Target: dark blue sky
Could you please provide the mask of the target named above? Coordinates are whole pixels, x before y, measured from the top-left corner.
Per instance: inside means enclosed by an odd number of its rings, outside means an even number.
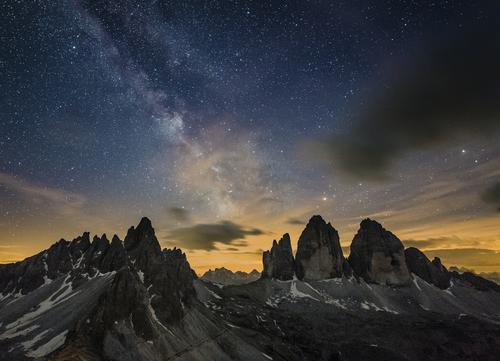
[[[439,140],[437,148],[425,146],[408,152],[385,183],[366,183],[362,177],[342,179],[335,164],[315,164],[309,152],[319,137],[351,133],[357,112],[394,80],[393,67],[411,63],[439,36],[442,43],[484,23],[494,23],[494,2],[474,1],[254,1],[158,1],[123,1],[4,1],[0,6],[1,27],[0,84],[0,212],[3,243],[24,242],[39,230],[43,243],[56,234],[62,222],[67,225],[62,235],[80,230],[88,222],[96,222],[95,230],[120,230],[139,215],[150,215],[166,233],[181,223],[172,221],[170,209],[185,208],[190,215],[188,224],[234,221],[244,227],[259,227],[268,232],[281,232],[290,217],[303,217],[318,210],[342,221],[402,207],[406,195],[439,183],[443,174],[469,178],[481,162],[497,162],[495,139],[473,138],[449,143]],[[440,210],[437,217],[449,223],[489,211],[479,202],[456,217],[454,209]],[[490,181],[495,180],[490,171],[497,163],[479,172]],[[338,227],[351,230],[350,221]],[[465,188],[478,186],[465,180]],[[416,172],[422,176],[416,181],[411,175]],[[419,215],[416,223],[427,224]],[[406,223],[393,221],[398,228]]]

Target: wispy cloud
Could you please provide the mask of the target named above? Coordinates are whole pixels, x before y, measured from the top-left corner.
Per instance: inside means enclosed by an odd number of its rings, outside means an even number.
[[[0,185],[17,193],[22,196],[25,200],[38,204],[43,204],[63,215],[71,215],[85,206],[87,202],[86,197],[80,194],[65,191],[60,189],[38,185],[15,176],[6,173],[0,172]]]

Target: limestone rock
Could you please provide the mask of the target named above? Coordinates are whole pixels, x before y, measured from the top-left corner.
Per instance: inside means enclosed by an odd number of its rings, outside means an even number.
[[[352,242],[350,249],[349,262],[355,274],[368,282],[391,285],[405,285],[409,283],[411,279],[406,263],[403,244],[395,235],[384,229],[378,222],[368,219],[361,221],[360,227]]]
[[[213,283],[224,285],[240,285],[245,284],[256,281],[261,277],[261,273],[254,269],[250,273],[239,271],[234,272],[228,269],[223,267],[219,268],[215,268],[214,270],[211,269],[204,273],[201,279]]]
[[[426,281],[434,285],[439,288],[444,289],[448,288],[450,285],[451,274],[447,270],[441,263],[440,259],[437,256],[432,262],[427,258],[425,254],[416,248],[410,247],[405,250],[406,263],[409,271]]]
[[[309,221],[306,227],[299,238],[295,264],[296,264],[296,274],[299,279],[313,280],[317,280],[341,277],[344,273],[345,260],[340,243],[338,233],[330,223],[326,223],[321,216],[315,215]]]
[[[289,233],[285,233],[279,242],[273,241],[273,245],[270,251],[265,251],[263,254],[263,266],[264,268],[262,276],[266,278],[273,278],[281,280],[288,280],[293,279],[294,273],[294,262]]]

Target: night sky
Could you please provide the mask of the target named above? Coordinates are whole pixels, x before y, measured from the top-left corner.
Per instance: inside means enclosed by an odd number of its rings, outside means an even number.
[[[360,221],[367,216],[376,219],[406,242],[441,257],[444,263],[483,272],[500,271],[500,89],[499,10],[494,1],[160,1],[5,1],[0,4],[0,262],[12,262],[36,253],[62,237],[70,240],[85,231],[121,236],[144,215],[151,218],[163,247],[181,246],[197,272],[218,266],[241,270],[260,269],[261,252],[285,231],[291,234],[293,248],[305,223],[312,214],[321,214],[340,231],[342,245],[348,247]]]

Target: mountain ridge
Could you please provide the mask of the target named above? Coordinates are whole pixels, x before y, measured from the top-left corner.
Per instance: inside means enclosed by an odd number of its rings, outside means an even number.
[[[123,242],[115,234],[110,242],[106,235],[91,237],[87,231],[71,241],[60,240],[38,254],[16,263],[0,267],[0,360],[11,361],[34,359],[53,360],[204,360],[274,360],[278,361],[319,360],[356,361],[369,358],[376,360],[493,360],[500,350],[500,286],[471,273],[448,271],[439,259],[429,260],[419,249],[404,248],[397,237],[372,220],[363,220],[353,242],[356,255],[352,264],[344,257],[334,227],[315,215],[301,237],[301,275],[297,277],[297,257],[293,257],[290,236],[272,242],[272,250],[263,253],[264,272],[253,271],[251,282],[224,285],[209,279],[215,273],[243,276],[244,272],[233,272],[221,267],[198,279],[189,264],[186,254],[177,248],[161,249],[150,220],[144,217],[136,227],[130,227]],[[403,261],[408,273],[401,273]]]

